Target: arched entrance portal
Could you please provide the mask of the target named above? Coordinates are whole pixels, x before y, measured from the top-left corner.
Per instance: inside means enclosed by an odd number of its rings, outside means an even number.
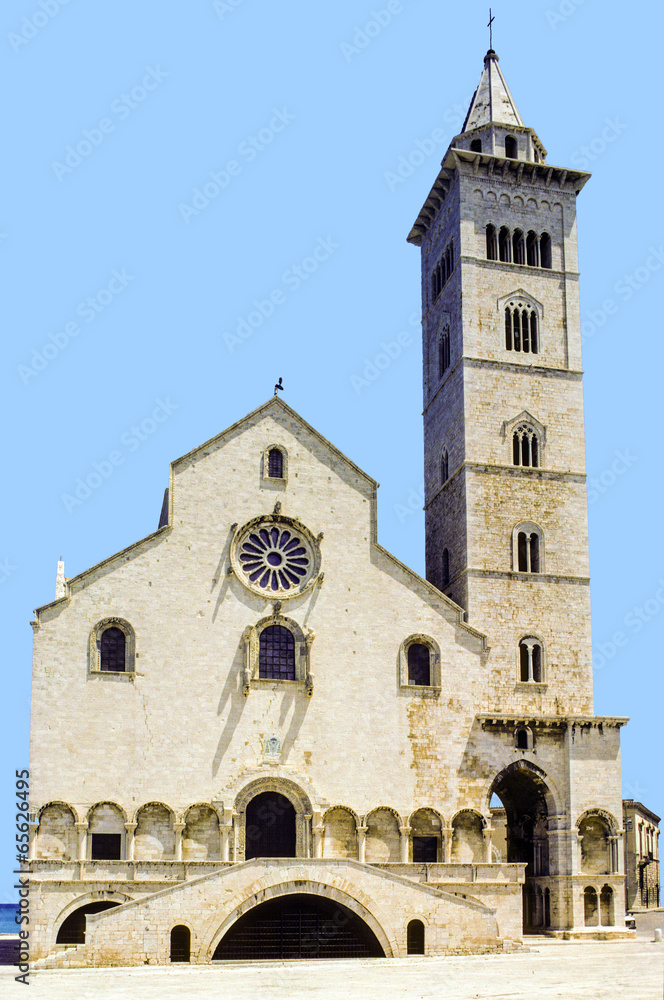
[[[372,930],[351,910],[339,903],[318,895],[302,893],[276,897],[254,907],[237,920],[219,943],[213,955],[213,961],[357,958],[385,957],[384,951]]]
[[[254,797],[248,804],[246,810],[245,859],[260,857],[267,858],[274,857],[291,858],[296,856],[296,829],[295,808],[288,798],[276,792],[265,792]]]
[[[549,790],[539,772],[520,766],[509,766],[496,777],[491,790],[492,796],[496,796],[504,808],[506,859],[508,863],[526,863],[523,903],[523,923],[524,931],[540,929],[545,925],[546,911],[542,889],[537,883],[537,878],[549,876],[548,810],[547,797]]]

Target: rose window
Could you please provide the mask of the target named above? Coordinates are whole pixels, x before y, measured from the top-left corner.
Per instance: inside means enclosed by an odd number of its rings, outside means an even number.
[[[294,596],[305,588],[313,576],[316,567],[315,544],[304,527],[282,519],[268,521],[261,519],[245,527],[240,533],[235,548],[235,565],[247,586],[256,591],[283,596]]]

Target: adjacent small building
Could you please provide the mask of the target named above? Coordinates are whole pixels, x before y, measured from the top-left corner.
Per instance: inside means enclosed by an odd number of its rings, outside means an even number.
[[[660,907],[659,830],[659,823],[661,818],[647,808],[640,802],[631,799],[623,800],[623,817],[626,883],[626,904],[628,912],[637,909],[651,909]]]

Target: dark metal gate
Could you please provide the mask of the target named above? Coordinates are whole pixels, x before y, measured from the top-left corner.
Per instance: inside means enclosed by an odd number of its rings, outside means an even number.
[[[276,898],[258,905],[238,919],[216,948],[212,960],[266,960],[356,958],[384,957],[384,952],[372,930],[349,909],[322,897],[306,894],[294,894]]]

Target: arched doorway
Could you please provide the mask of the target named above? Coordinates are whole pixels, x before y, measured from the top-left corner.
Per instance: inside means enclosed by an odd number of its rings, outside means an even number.
[[[171,963],[186,963],[190,962],[191,941],[191,933],[189,928],[184,925],[178,925],[172,929],[170,939],[170,959]]]
[[[64,920],[58,931],[56,944],[76,945],[85,943],[86,927],[86,915],[97,913],[116,907],[121,903],[110,901],[96,901],[85,904],[74,911]]]
[[[255,796],[246,806],[245,859],[260,857],[268,858],[273,857],[291,858],[296,856],[296,819],[295,808],[289,799],[279,793],[268,791]]]
[[[525,882],[523,893],[523,930],[528,931],[542,928],[546,918],[541,886],[537,885],[537,878],[549,876],[548,809],[547,798],[549,790],[540,771],[519,765],[511,765],[499,774],[493,782],[491,792],[504,808],[506,859],[508,863],[526,863]]]
[[[303,893],[276,897],[254,907],[237,920],[216,947],[212,961],[360,958],[385,957],[385,953],[374,933],[363,920],[342,904],[318,895]]]

